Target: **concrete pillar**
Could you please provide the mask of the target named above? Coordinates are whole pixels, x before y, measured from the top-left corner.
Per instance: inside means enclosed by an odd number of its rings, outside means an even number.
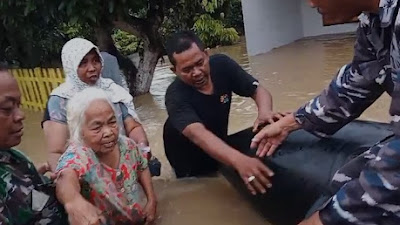
[[[244,20],[247,49],[249,55],[251,56],[267,52],[274,48],[287,44],[304,37],[348,32],[352,32],[356,30],[357,24],[353,23],[351,24],[337,25],[324,27],[322,24],[322,16],[314,9],[310,8],[306,0],[242,0],[242,7]]]
[[[299,38],[303,37],[302,29],[303,29],[300,7],[300,0],[242,0],[242,7],[244,19],[246,40],[247,42],[247,47],[249,55],[254,55],[267,52],[273,48],[276,47],[287,44]]]

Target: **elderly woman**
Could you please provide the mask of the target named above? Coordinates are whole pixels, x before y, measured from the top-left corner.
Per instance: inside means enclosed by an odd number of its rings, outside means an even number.
[[[20,143],[23,133],[23,125],[24,115],[20,108],[21,95],[16,80],[8,72],[6,68],[0,65],[0,164],[0,224],[5,225],[43,225],[50,224],[55,225],[68,224],[62,205],[58,203],[55,197],[55,191],[52,183],[41,174],[47,171],[46,166],[36,169],[32,162],[21,152],[12,148]]]
[[[57,196],[69,212],[74,211],[70,217],[70,222],[86,221],[82,224],[92,224],[104,217],[108,224],[140,224],[144,221],[153,222],[156,211],[156,198],[153,190],[150,173],[147,165],[147,161],[139,151],[135,142],[120,133],[115,105],[110,100],[105,92],[97,88],[86,88],[69,100],[67,111],[67,119],[71,138],[69,146],[58,162],[57,171],[59,177],[57,181]],[[142,213],[139,197],[139,183],[141,184],[147,197],[147,203]],[[90,209],[90,213],[81,211],[85,208]]]
[[[97,47],[89,41],[81,38],[74,38],[66,43],[63,47],[61,57],[65,75],[67,80],[52,92],[48,101],[43,126],[49,154],[48,161],[53,172],[59,158],[64,151],[68,138],[68,131],[66,113],[66,105],[70,98],[76,93],[90,87],[96,87],[105,91],[110,97],[116,112],[116,121],[120,129],[120,134],[128,136],[136,142],[144,152],[149,152],[148,141],[145,133],[137,117],[132,100],[132,97],[126,90],[109,79],[101,78],[101,74],[103,65],[103,60]]]

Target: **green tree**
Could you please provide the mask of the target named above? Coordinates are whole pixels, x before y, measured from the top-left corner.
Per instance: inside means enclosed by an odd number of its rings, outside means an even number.
[[[92,28],[95,35],[92,41],[96,41],[101,50],[109,52],[117,57],[124,68],[124,63],[134,65],[130,60],[125,58],[120,54],[115,46],[112,38],[113,30],[116,28],[132,34],[141,40],[143,44],[143,50],[138,68],[134,68],[128,76],[133,94],[142,94],[148,92],[151,82],[154,70],[158,60],[162,56],[163,48],[161,34],[159,30],[162,24],[164,17],[165,0],[137,0],[133,1],[121,0],[92,0],[88,1],[70,0],[16,0],[12,1],[0,1],[0,17],[2,26],[1,29],[5,31],[7,38],[0,38],[2,49],[6,49],[14,54],[18,54],[18,58],[27,63],[23,66],[30,66],[38,63],[26,59],[36,59],[29,56],[41,55],[36,49],[45,44],[49,45],[57,42],[42,43],[43,37],[50,37],[59,40],[63,43],[69,35],[65,35],[59,39],[53,32],[57,32],[63,35],[60,31],[69,26],[79,26]],[[74,33],[74,30],[69,30],[69,34]],[[57,45],[57,49],[61,49],[61,47]]]
[[[155,67],[160,57],[162,56],[163,48],[161,33],[159,32],[164,16],[164,9],[165,1],[161,0],[137,0],[133,1],[121,0],[93,0],[89,1],[67,0],[56,0],[59,4],[57,9],[69,19],[72,24],[76,23],[87,24],[93,27],[97,41],[97,43],[101,50],[107,51],[116,56],[122,66],[126,68],[123,62],[124,57],[116,48],[112,38],[113,30],[116,28],[126,32],[135,36],[141,40],[143,44],[143,51],[140,55],[140,62],[137,70],[137,74],[128,74],[128,79],[133,94],[137,95],[147,93],[150,87]],[[125,62],[134,65],[130,61],[125,58]]]
[[[5,51],[0,53],[0,58],[17,59],[25,66],[33,66],[57,59],[59,62],[59,52],[65,41],[73,37],[81,36],[96,42],[101,50],[109,52],[117,57],[121,67],[124,71],[133,94],[137,95],[149,92],[154,70],[159,58],[165,53],[163,44],[167,35],[177,30],[186,29],[191,29],[208,34],[212,34],[209,29],[215,26],[222,29],[217,33],[228,38],[221,37],[213,42],[228,43],[236,38],[232,29],[227,29],[217,20],[223,17],[226,7],[231,0],[112,0],[15,0],[11,1],[0,1],[0,32],[7,34],[0,37],[0,49]],[[137,69],[125,55],[134,51],[139,51],[140,59]],[[208,28],[199,26],[201,21],[209,24]],[[210,16],[200,16],[206,14]],[[197,21],[198,25],[194,26]]]
[[[213,19],[209,14],[205,14],[200,16],[197,20],[194,25],[194,29],[206,46],[210,47],[214,47],[218,45],[227,45],[232,44],[236,42],[240,39],[237,31],[233,28],[225,28],[223,24],[220,20]]]
[[[59,61],[59,54],[56,54],[66,39],[57,27],[59,21],[51,19],[49,15],[56,13],[50,9],[55,6],[51,3],[44,5],[44,1],[39,0],[35,3],[15,0],[16,1],[0,1],[0,61],[8,61],[13,64],[16,64],[23,67],[42,66],[50,66]],[[29,13],[33,11],[37,11],[37,13]],[[42,10],[36,10],[40,8]]]

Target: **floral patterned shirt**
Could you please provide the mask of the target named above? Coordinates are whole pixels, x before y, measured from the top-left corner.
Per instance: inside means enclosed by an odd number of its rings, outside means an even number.
[[[106,211],[108,215],[107,218],[114,218],[120,216],[131,217],[131,221],[142,217],[142,210],[139,201],[138,172],[147,169],[147,160],[139,152],[134,141],[124,136],[119,137],[120,160],[118,168],[113,168],[101,163],[92,149],[74,143],[70,144],[66,151],[59,160],[56,171],[59,173],[63,170],[69,168],[73,169],[77,174],[81,183],[82,191],[82,195],[102,211]]]

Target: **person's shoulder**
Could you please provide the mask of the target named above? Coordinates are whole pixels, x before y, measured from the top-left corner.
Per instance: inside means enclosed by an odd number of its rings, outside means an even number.
[[[54,101],[67,100],[66,98],[55,95],[50,95],[48,101]]]
[[[224,54],[215,54],[210,56],[210,64],[213,63],[213,64],[220,63],[225,63],[233,61],[230,57]]]
[[[18,159],[18,160],[25,161],[31,163],[31,161],[29,157],[21,151],[17,149],[13,148],[12,148],[8,150],[12,156]]]
[[[137,143],[132,139],[126,136],[122,135],[120,135],[118,141],[125,146],[126,150],[127,151],[131,151],[136,149],[137,147]]]
[[[70,141],[67,146],[65,151],[63,155],[67,155],[70,154],[76,157],[81,157],[82,155],[86,155],[91,157],[94,155],[94,151],[91,148],[84,145],[80,143],[72,141]]]
[[[59,162],[62,161],[75,160],[86,161],[90,158],[93,160],[97,158],[93,150],[90,148],[79,143],[73,142],[72,141],[68,143],[68,144],[65,151],[60,158]]]
[[[62,97],[55,95],[51,95],[50,97],[49,95],[48,103],[47,103],[49,107],[50,107],[54,106],[56,103],[59,107],[64,108],[66,107],[68,100],[67,98]]]
[[[184,94],[187,89],[187,85],[182,82],[177,76],[174,81],[168,86],[166,93],[166,97],[170,96],[171,95],[175,96],[177,95]]]
[[[11,149],[6,150],[6,154],[10,155],[9,156],[9,159],[16,163],[21,164],[21,163],[27,165],[29,170],[32,171],[36,171],[36,169],[32,161],[26,154],[19,150],[14,148],[9,148]]]

